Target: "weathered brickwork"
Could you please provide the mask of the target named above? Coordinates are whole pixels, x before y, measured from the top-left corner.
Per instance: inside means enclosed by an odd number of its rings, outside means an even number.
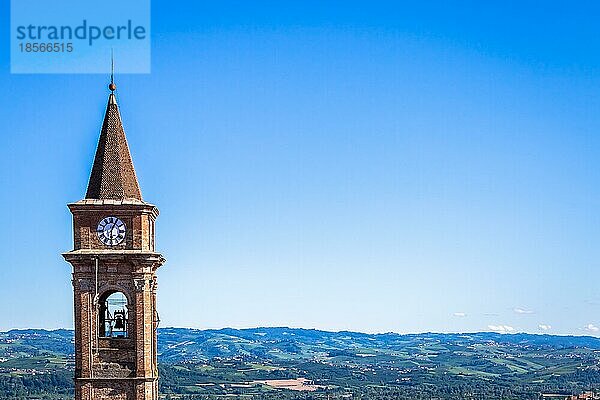
[[[74,295],[75,337],[75,400],[158,400],[158,380],[156,334],[158,319],[156,308],[157,280],[156,271],[166,260],[154,249],[155,221],[158,215],[158,208],[142,200],[114,95],[111,94],[85,199],[68,205],[73,217],[73,250],[62,255],[73,267],[72,279]],[[101,317],[103,310],[101,300],[116,292],[122,293],[127,301],[126,337],[106,337]],[[100,241],[97,232],[98,223],[104,218],[110,216],[118,218],[124,222],[126,229],[125,238],[122,243],[109,246]]]

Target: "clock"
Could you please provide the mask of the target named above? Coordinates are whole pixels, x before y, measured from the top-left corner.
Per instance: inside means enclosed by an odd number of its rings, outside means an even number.
[[[116,217],[112,216],[109,216],[102,219],[99,223],[97,229],[97,234],[100,241],[106,245],[111,246],[119,245],[124,241],[125,237],[126,227],[123,221]]]

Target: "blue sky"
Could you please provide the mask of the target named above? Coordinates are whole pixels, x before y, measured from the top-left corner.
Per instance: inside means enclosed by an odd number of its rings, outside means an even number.
[[[159,310],[163,325],[205,328],[283,326],[376,332],[469,331],[491,330],[600,335],[600,212],[600,41],[597,4],[581,2],[577,7],[529,2],[485,4],[478,2],[420,5],[391,2],[223,2],[179,5],[152,3],[152,74],[117,76],[118,100],[144,198],[160,207],[156,242],[169,261],[159,272]],[[0,121],[0,208],[4,212],[0,238],[0,330],[18,327],[72,327],[72,292],[69,266],[59,254],[72,248],[71,221],[66,204],[84,196],[107,97],[107,75],[10,75],[8,29],[2,29],[0,45]],[[4,4],[0,22],[8,27],[9,13]]]

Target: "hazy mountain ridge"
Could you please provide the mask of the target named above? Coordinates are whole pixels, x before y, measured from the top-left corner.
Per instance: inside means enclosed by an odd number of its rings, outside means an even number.
[[[515,346],[532,350],[585,348],[591,350],[600,350],[600,338],[585,336],[564,336],[520,333],[514,334],[503,334],[487,332],[469,333],[436,333],[402,334],[391,333],[371,334],[348,331],[335,332],[312,329],[278,327],[237,329],[231,328],[201,330],[185,328],[160,328],[158,334],[158,344],[159,358],[164,362],[175,362],[222,357],[247,356],[271,359],[306,358],[325,357],[345,351],[367,350],[376,352],[403,351],[412,354],[421,347],[439,345],[446,346],[448,351],[493,343],[503,347]],[[0,333],[0,340],[5,341],[18,340],[22,351],[28,349],[70,356],[73,352],[73,331],[64,329],[55,330],[33,329],[16,329]]]

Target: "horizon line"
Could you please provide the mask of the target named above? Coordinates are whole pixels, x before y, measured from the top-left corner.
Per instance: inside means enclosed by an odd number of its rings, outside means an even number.
[[[262,326],[238,328],[231,327],[213,328],[200,328],[173,326],[158,327],[159,330],[170,329],[176,329],[202,331],[220,331],[229,329],[232,330],[244,331],[262,329],[283,329],[296,330],[315,331],[331,333],[352,333],[375,336],[380,335],[387,335],[392,334],[400,336],[423,335],[431,334],[440,335],[465,335],[488,334],[496,334],[502,336],[509,336],[521,334],[533,336],[571,337],[600,339],[600,337],[587,334],[542,333],[538,332],[534,333],[525,331],[506,332],[486,331],[445,332],[427,331],[408,333],[401,333],[392,331],[371,333],[351,330],[333,330],[313,328],[307,328],[283,326]],[[56,328],[52,329],[46,328],[12,328],[8,329],[0,330],[0,334],[16,331],[44,331],[48,332],[65,331],[70,331],[74,332],[74,328]]]

